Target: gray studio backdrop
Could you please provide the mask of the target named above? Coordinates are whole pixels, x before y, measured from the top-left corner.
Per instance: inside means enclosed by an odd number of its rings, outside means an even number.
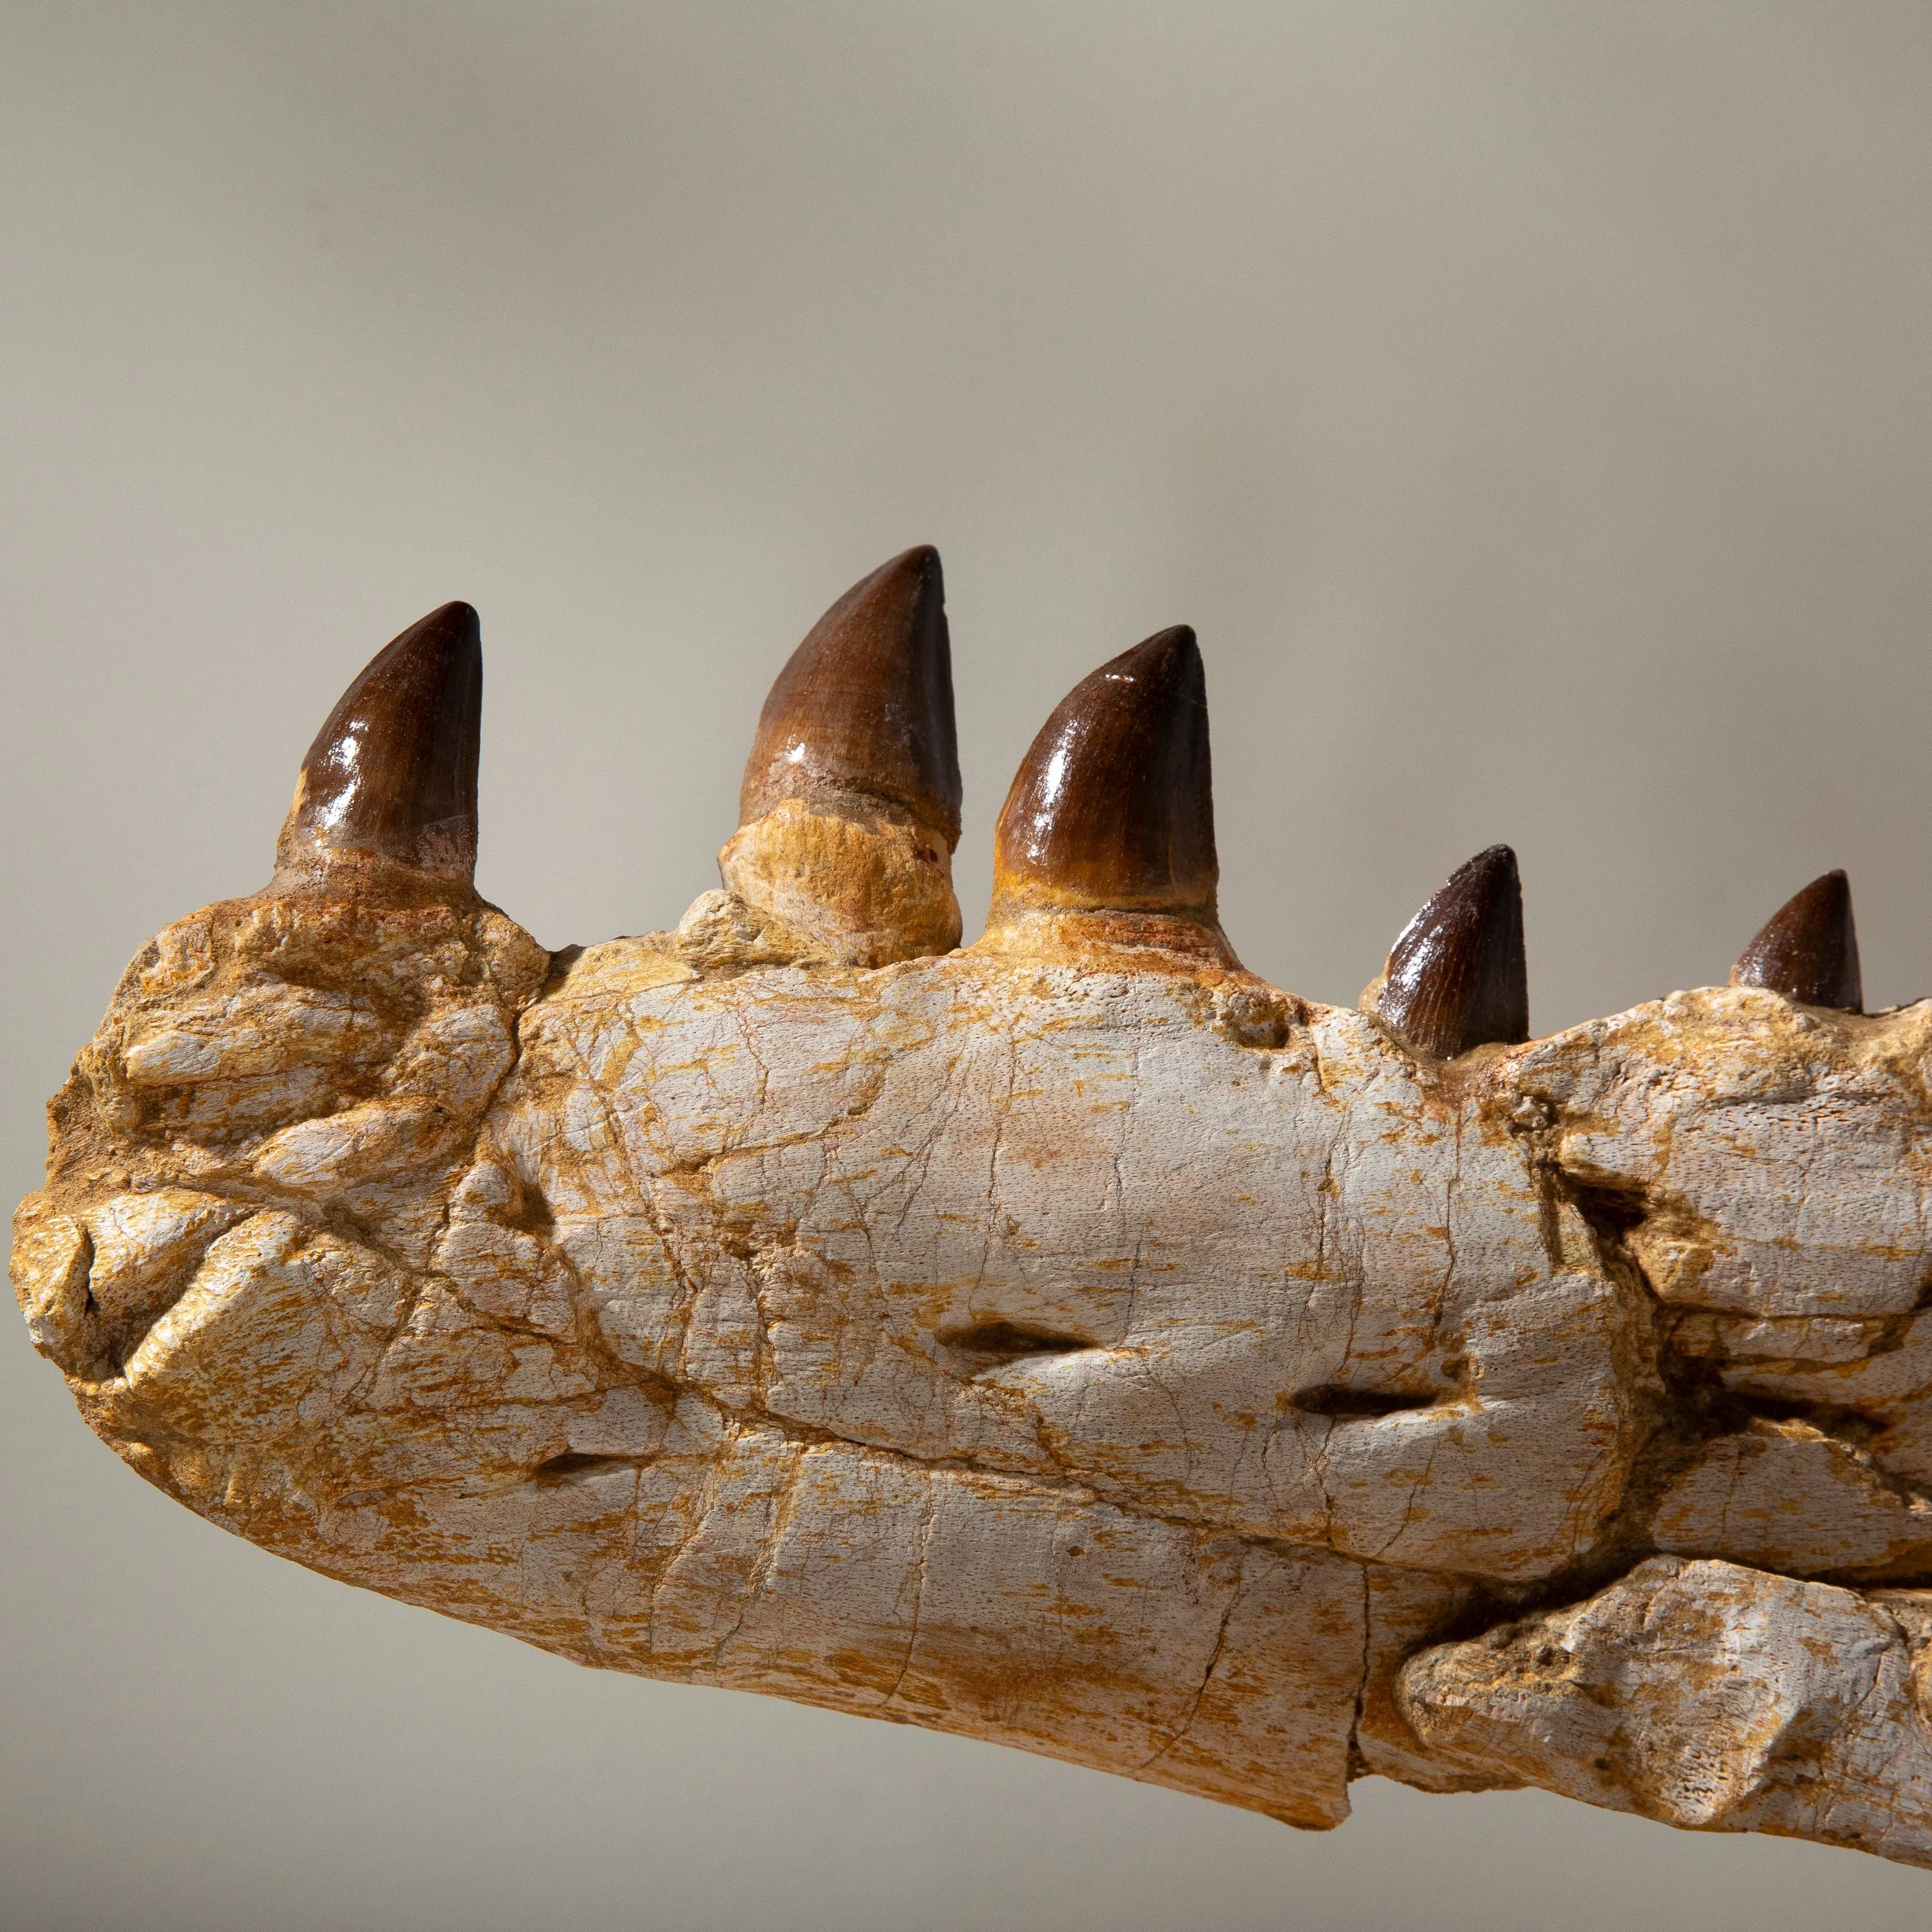
[[[262,882],[298,757],[343,684],[391,634],[447,598],[480,607],[488,658],[481,886],[553,946],[668,923],[709,883],[764,686],[823,606],[887,554],[932,540],[946,560],[968,800],[960,894],[976,928],[997,806],[1030,735],[1077,676],[1160,626],[1193,622],[1208,661],[1227,929],[1255,969],[1308,995],[1352,1000],[1420,898],[1474,849],[1507,838],[1522,854],[1538,1030],[1715,980],[1769,911],[1820,870],[1850,867],[1874,1004],[1932,991],[1925,808],[1932,694],[1932,12],[1914,4],[0,4],[0,482],[4,505],[5,1192],[37,1184],[42,1108],[132,952],[170,918]],[[1326,1838],[1012,1752],[739,1696],[597,1675],[280,1564],[202,1524],[121,1469],[14,1329],[0,1348],[4,1689],[0,1922],[20,1931],[554,1928],[1396,1928],[1922,1927],[1932,1877],[1779,1840],[1688,1837],[1531,1794],[1430,1799],[1376,1780]]]

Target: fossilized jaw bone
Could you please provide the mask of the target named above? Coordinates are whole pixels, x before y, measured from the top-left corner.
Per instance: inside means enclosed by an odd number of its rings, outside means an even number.
[[[1190,633],[1160,633],[1078,686],[1035,742],[1002,814],[994,915],[970,952],[937,910],[958,808],[936,557],[912,551],[854,588],[800,649],[762,721],[724,877],[678,931],[552,957],[470,890],[449,800],[473,802],[475,679],[448,610],[398,640],[338,707],[356,750],[317,740],[270,889],[170,927],[136,961],[55,1108],[50,1184],[16,1217],[15,1278],[32,1328],[96,1428],[140,1470],[210,1517],[312,1566],[608,1666],[754,1688],[1023,1744],[1318,1825],[1341,1818],[1351,1772],[1374,1769],[1440,1790],[1532,1780],[1682,1823],[1796,1831],[1932,1863],[1921,1797],[1924,1626],[1907,1586],[1932,1579],[1932,1318],[1920,1311],[1932,1241],[1931,1006],[1858,1014],[1847,899],[1808,888],[1740,963],[1739,980],[1535,1042],[1526,1034],[1520,897],[1507,848],[1480,855],[1418,914],[1357,1012],[1301,1002],[1242,970],[1218,928],[1201,663]],[[1775,1678],[1764,1712],[1723,1688],[1730,1666]],[[1613,1707],[1636,1741],[1576,1762]],[[1691,1798],[1708,1740],[1723,1761],[1709,1803]],[[1845,1654],[1787,1667],[1820,1631]],[[1676,1652],[1631,1637],[1664,1618]]]

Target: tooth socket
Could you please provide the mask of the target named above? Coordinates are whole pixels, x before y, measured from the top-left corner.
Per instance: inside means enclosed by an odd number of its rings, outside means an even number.
[[[764,929],[764,944],[782,958],[848,967],[868,968],[949,952],[959,944],[962,920],[951,880],[950,847],[939,834],[900,812],[857,794],[820,795],[812,801],[788,798],[734,835],[719,854],[720,874],[726,889],[753,911]]]
[[[1506,844],[1486,849],[1462,866],[1428,900],[1398,938],[1382,976],[1366,990],[1362,1003],[1392,1035],[1413,1052],[1441,1058],[1452,1058],[1484,1043],[1519,1043],[1528,1037],[1527,980],[1520,878],[1514,854]]]
[[[1730,973],[1731,984],[1765,988],[1804,1004],[1858,1012],[1862,1011],[1862,970],[1849,881],[1844,870],[1834,870],[1813,880],[1780,909],[1754,938]]]
[[[277,850],[278,876],[284,880],[346,866],[403,870],[467,887],[473,877],[477,842],[476,792],[483,668],[476,612],[466,603],[443,605],[397,638],[368,665],[336,705],[305,755]]]

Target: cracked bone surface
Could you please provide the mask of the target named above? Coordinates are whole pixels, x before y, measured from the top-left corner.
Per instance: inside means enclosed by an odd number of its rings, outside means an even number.
[[[139,1472],[211,1520],[317,1570],[607,1667],[757,1690],[1000,1741],[1323,1827],[1345,1816],[1350,1778],[1375,1772],[1437,1791],[1534,1784],[1686,1827],[1782,1832],[1931,1864],[1932,1382],[1932,1004],[1865,1016],[1843,875],[1806,887],[1751,944],[1731,986],[1683,993],[1546,1039],[1528,1040],[1520,888],[1506,847],[1471,860],[1418,913],[1356,1011],[1304,1002],[1244,971],[1218,926],[1204,694],[1192,633],[1162,632],[1077,686],[1035,741],[1001,814],[992,920],[964,952],[949,870],[960,800],[938,559],[912,550],[854,587],[800,647],[761,718],[724,878],[674,932],[550,954],[471,890],[481,674],[473,611],[451,604],[398,638],[350,689],[308,756],[270,886],[170,926],[132,964],[53,1106],[49,1182],[16,1216],[13,1275],[32,1330],[96,1430]]]

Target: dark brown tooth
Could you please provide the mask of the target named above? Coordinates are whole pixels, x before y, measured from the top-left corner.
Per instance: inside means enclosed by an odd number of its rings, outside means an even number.
[[[1732,984],[1761,987],[1785,994],[1798,1003],[1856,1012],[1863,1011],[1861,965],[1849,883],[1845,871],[1833,870],[1813,880],[1779,910],[1748,944],[1730,976]]]
[[[1213,922],[1218,874],[1214,831],[1208,722],[1202,659],[1192,628],[1179,626],[1159,633],[1100,667],[1072,690],[1034,740],[1010,790],[996,830],[995,898],[1076,908],[1184,913]]]
[[[1508,845],[1497,844],[1466,862],[1428,899],[1399,937],[1390,955],[1376,1005],[1377,1016],[1394,1036],[1413,1050],[1451,1058],[1484,1042],[1519,1043],[1528,1037],[1528,1004],[1521,891],[1516,857]]]
[[[959,836],[962,794],[941,562],[936,549],[922,545],[900,554],[853,586],[819,620],[780,672],[766,700],[741,788],[740,825],[750,824],[783,800],[830,791],[858,794],[895,802],[954,846]]]
[[[370,662],[336,705],[304,757],[283,844],[284,862],[299,863],[304,852],[364,852],[444,878],[468,882],[473,874],[477,840],[476,791],[483,671],[477,614],[464,602],[442,605],[396,638]]]

